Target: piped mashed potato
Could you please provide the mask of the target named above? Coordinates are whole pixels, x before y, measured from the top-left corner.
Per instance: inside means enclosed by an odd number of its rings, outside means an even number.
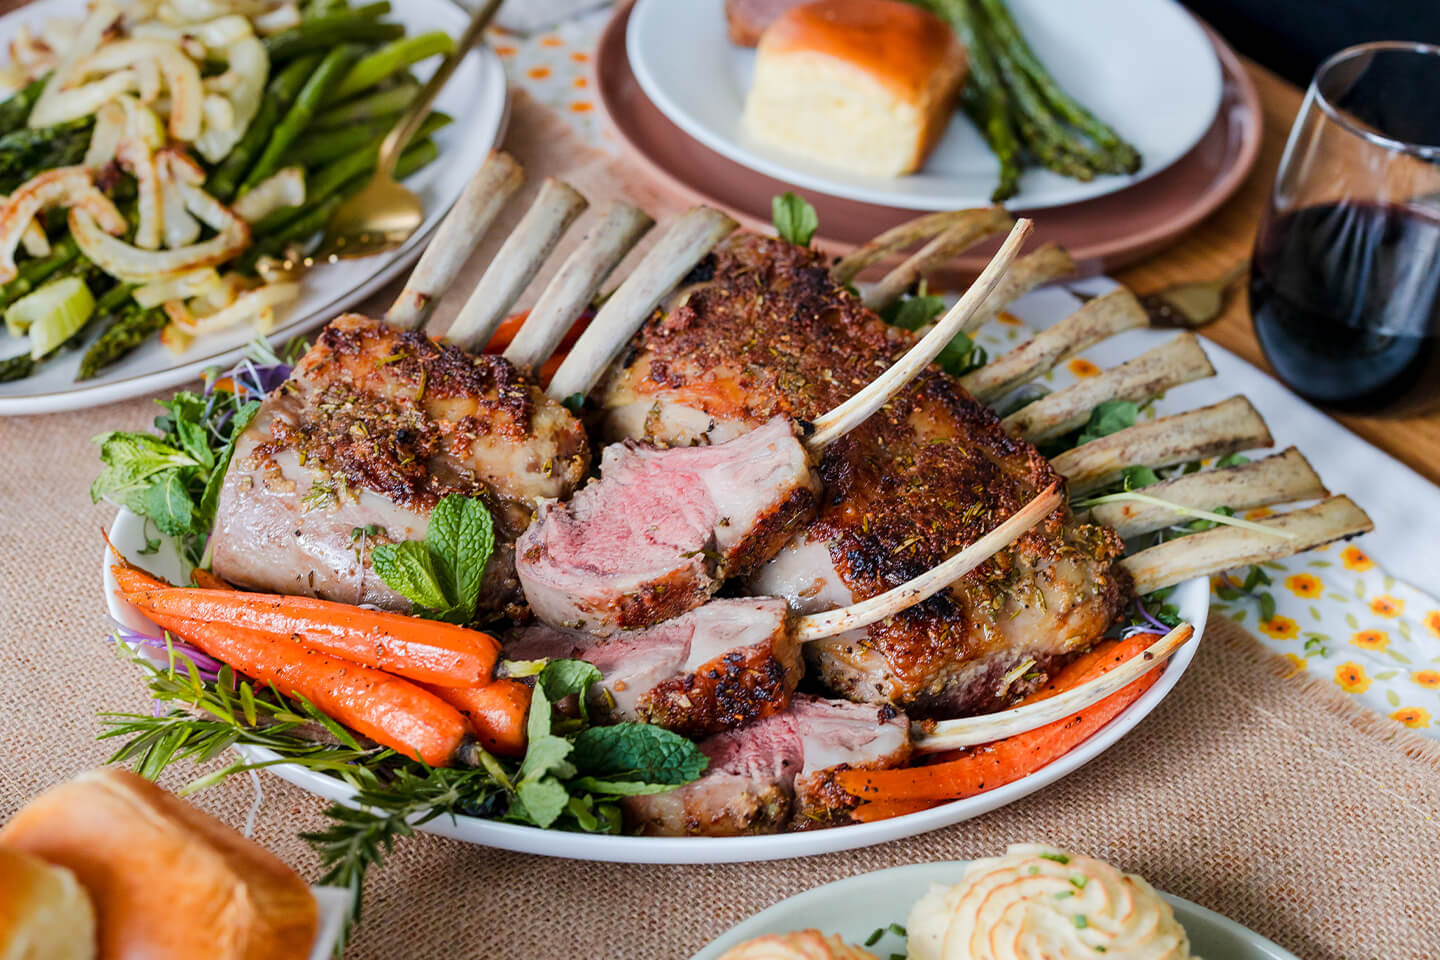
[[[740,944],[726,952],[719,960],[876,960],[875,955],[864,949],[848,945],[835,935],[827,935],[812,929],[782,934],[765,935]]]
[[[907,924],[909,960],[1192,960],[1188,937],[1167,904],[1142,877],[1126,874],[1101,861],[1043,845],[1011,844],[1004,856],[977,860],[968,865],[960,883],[949,887],[937,885],[912,908]]]

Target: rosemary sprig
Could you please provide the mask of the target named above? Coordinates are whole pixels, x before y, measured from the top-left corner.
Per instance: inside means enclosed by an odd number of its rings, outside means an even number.
[[[354,896],[350,924],[358,921],[365,876],[371,867],[382,865],[397,840],[411,835],[417,825],[442,816],[472,816],[567,830],[616,833],[622,826],[618,801],[623,796],[666,791],[699,778],[708,762],[695,744],[665,729],[632,722],[593,727],[586,717],[570,718],[552,711],[552,705],[574,694],[583,703],[601,674],[592,666],[576,660],[552,660],[539,667],[526,731],[532,748],[521,761],[501,760],[481,750],[478,769],[431,768],[387,748],[364,741],[303,699],[288,697],[269,686],[259,686],[167,635],[162,639],[117,633],[117,648],[146,673],[148,690],[165,712],[102,714],[102,739],[124,740],[110,762],[132,762],[140,774],[153,778],[179,759],[206,761],[235,746],[265,747],[279,756],[268,761],[238,761],[188,783],[181,793],[196,791],[239,773],[287,762],[336,777],[353,787],[353,799],[326,807],[327,828],[301,836],[315,848],[327,870],[321,882],[347,887]]]

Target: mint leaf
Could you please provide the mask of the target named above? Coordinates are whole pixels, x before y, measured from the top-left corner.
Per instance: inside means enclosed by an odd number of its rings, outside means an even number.
[[[591,777],[580,777],[568,782],[567,786],[573,790],[581,790],[594,794],[610,796],[629,796],[650,795],[668,792],[683,784],[657,783],[649,783],[634,781],[617,781],[603,780]]]
[[[791,243],[801,246],[808,246],[818,227],[818,216],[814,208],[802,198],[791,192],[772,198],[772,218],[779,236]]]
[[[988,355],[985,349],[974,342],[968,334],[960,331],[936,356],[935,363],[952,376],[958,377],[982,366],[987,362]]]
[[[442,498],[431,515],[425,542],[431,554],[442,590],[458,623],[468,623],[474,616],[476,602],[486,566],[494,548],[495,539],[491,514],[479,498],[451,494]]]
[[[146,489],[142,502],[143,508],[142,514],[154,521],[161,533],[174,536],[195,532],[197,518],[194,503],[179,470],[172,469],[156,476]]]
[[[114,431],[93,438],[101,447],[100,458],[106,467],[91,485],[92,502],[104,499],[138,513],[137,505],[141,503],[149,478],[165,470],[198,466],[197,462],[186,453],[149,434]]]
[[[216,457],[213,469],[206,483],[200,500],[199,509],[200,516],[208,525],[213,523],[216,513],[219,495],[238,440],[260,409],[260,400],[247,402],[237,410],[231,419],[229,439]]]
[[[580,775],[598,780],[670,785],[679,785],[696,780],[708,765],[708,760],[695,743],[671,731],[648,724],[625,722],[609,726],[594,727],[581,732],[575,741],[572,759]]]
[[[898,301],[889,306],[882,314],[882,318],[889,324],[911,331],[915,331],[933,321],[945,311],[945,303],[942,297],[931,295],[909,297]]]
[[[568,807],[571,798],[566,787],[553,777],[548,776],[537,780],[523,781],[517,785],[517,794],[519,802],[524,808],[525,818],[537,826],[544,828],[551,826]]]
[[[591,686],[603,679],[601,672],[594,666],[586,661],[575,659],[557,659],[547,664],[537,678],[538,685],[543,689],[548,700],[554,702],[571,695],[580,695],[582,706],[586,694]]]
[[[446,611],[450,605],[440,583],[430,552],[422,541],[406,541],[401,543],[380,545],[371,551],[372,566],[385,584],[426,611]]]
[[[1136,403],[1129,401],[1107,400],[1096,406],[1092,412],[1087,424],[1076,442],[1076,447],[1135,425],[1138,418],[1139,408]]]

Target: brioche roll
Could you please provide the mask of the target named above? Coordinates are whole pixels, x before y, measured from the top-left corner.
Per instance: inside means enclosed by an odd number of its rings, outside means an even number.
[[[0,847],[0,960],[93,960],[96,955],[96,935],[94,911],[87,894],[71,872],[25,853]]]
[[[911,173],[922,165],[949,122],[966,70],[966,53],[946,23],[933,14],[898,0],[817,0],[784,12],[765,32],[759,41],[753,87],[744,108],[744,127],[756,140],[815,162],[861,174],[890,177]]]
[[[139,776],[119,769],[103,769],[84,774],[35,798],[0,829],[0,847],[21,851],[71,871],[94,903],[99,957],[107,960],[304,960],[315,942],[318,926],[318,907],[306,883],[277,858],[228,827]]]

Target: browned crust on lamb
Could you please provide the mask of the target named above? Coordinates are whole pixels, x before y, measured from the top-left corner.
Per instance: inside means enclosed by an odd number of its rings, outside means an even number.
[[[651,360],[632,384],[641,393],[665,393],[723,419],[743,416],[757,425],[779,414],[805,421],[834,406],[868,383],[911,341],[908,332],[887,325],[831,280],[823,254],[779,240],[748,234],[710,254],[690,277],[700,282],[688,290],[679,304],[649,320],[638,336],[631,361],[643,351]]]
[[[272,440],[257,447],[255,457],[265,459],[292,447],[307,468],[328,473],[338,488],[366,488],[410,509],[429,510],[448,493],[494,498],[482,479],[460,465],[478,443],[524,444],[532,438],[542,410],[559,441],[558,455],[542,468],[573,486],[582,479],[589,460],[588,441],[580,424],[546,398],[536,385],[501,356],[471,355],[449,344],[436,343],[421,333],[395,330],[358,315],[345,315],[325,327],[286,385],[299,409],[272,424]],[[303,381],[308,389],[298,389],[293,382]]]
[[[713,593],[713,580],[701,570],[688,566],[661,580],[649,582],[639,590],[620,597],[614,605],[614,621],[622,630],[641,629],[675,618],[703,604]]]
[[[750,532],[724,560],[720,570],[722,578],[747,577],[770,559],[815,516],[819,502],[818,488],[796,487],[783,502],[759,519]]]
[[[695,672],[670,678],[650,690],[640,699],[637,708],[641,720],[661,726],[694,740],[736,728],[785,710],[800,678],[799,652],[788,637],[781,636],[743,648],[727,651],[698,668]]]

